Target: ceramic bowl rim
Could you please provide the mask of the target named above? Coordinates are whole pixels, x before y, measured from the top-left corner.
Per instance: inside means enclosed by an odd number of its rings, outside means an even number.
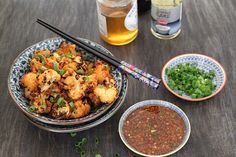
[[[184,100],[191,101],[201,101],[209,99],[215,96],[222,91],[222,90],[226,84],[227,80],[227,76],[225,70],[221,64],[216,60],[213,58],[206,55],[194,53],[188,53],[186,54],[178,55],[172,58],[166,62],[162,69],[161,75],[162,81],[166,89],[174,95]],[[210,60],[219,66],[219,67],[223,73],[224,77],[224,80],[219,89],[217,90],[209,96],[201,98],[192,98],[184,96],[182,96],[178,94],[170,88],[167,84],[167,83],[164,78],[165,76],[165,71],[168,65],[172,62],[179,58],[183,57],[187,57],[190,56],[198,56],[203,57],[209,60]]]
[[[37,45],[37,44],[52,40],[60,39],[64,40],[66,40],[61,37],[51,37],[37,42],[29,46],[23,50],[16,56],[14,60],[11,64],[11,68],[10,66],[8,77],[7,80],[8,88],[8,92],[16,105],[20,110],[22,112],[31,118],[39,120],[38,119],[38,117],[36,117],[23,109],[21,106],[21,103],[17,102],[17,101],[11,90],[10,84],[10,78],[12,74],[12,72],[11,74],[14,65],[20,57],[23,54],[29,49],[35,45]],[[59,123],[61,122],[53,122],[49,121],[39,118],[40,121],[44,123],[55,125],[73,125],[80,124],[84,123],[84,122],[79,121],[65,122]],[[84,39],[88,41],[96,44],[100,46],[104,49],[108,51],[112,56],[113,54],[111,52],[99,44],[97,43],[84,38],[80,38],[83,39]],[[93,119],[99,118],[97,117],[102,116],[99,114],[97,115]],[[127,76],[125,74],[125,78],[128,82]],[[109,110],[111,108],[109,107],[105,112]],[[122,85],[123,80],[122,78],[121,83]],[[121,72],[121,76],[123,75]],[[91,121],[89,120],[90,121],[85,121],[87,122]],[[122,87],[121,88],[122,90]]]

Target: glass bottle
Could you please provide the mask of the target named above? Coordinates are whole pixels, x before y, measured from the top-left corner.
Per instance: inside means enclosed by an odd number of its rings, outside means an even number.
[[[181,30],[182,9],[182,0],[152,0],[151,11],[151,18],[152,16],[151,25],[151,31],[155,37],[162,39],[172,39],[179,35]]]
[[[100,36],[103,40],[112,45],[123,45],[127,44],[131,42],[137,37],[138,31],[138,25],[137,4],[137,0],[97,0],[97,10],[98,14],[99,30]]]

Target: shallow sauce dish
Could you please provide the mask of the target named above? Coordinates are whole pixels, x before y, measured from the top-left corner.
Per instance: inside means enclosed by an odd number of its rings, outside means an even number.
[[[164,85],[171,93],[180,98],[185,100],[192,101],[200,101],[208,99],[213,97],[217,94],[222,90],[226,83],[227,78],[226,77],[226,73],[224,69],[220,63],[219,63],[214,59],[205,55],[199,54],[184,54],[175,57],[168,61],[164,66],[162,70],[161,78]],[[190,96],[186,95],[180,95],[175,91],[171,89],[168,85],[168,77],[166,73],[166,69],[169,68],[169,69],[175,67],[180,64],[186,64],[184,63],[197,64],[197,68],[198,68],[207,72],[210,71],[214,71],[215,75],[214,79],[213,77],[213,82],[216,86],[215,90],[213,91],[211,95],[205,97],[199,98],[191,98]]]
[[[43,50],[47,49],[53,52],[57,49],[61,42],[65,40],[59,37],[54,37],[56,38],[47,39],[38,43],[35,44],[26,49],[17,56],[11,67],[8,79],[8,86],[9,92],[16,104],[23,113],[30,117],[30,118],[35,119],[44,123],[56,125],[71,125],[84,123],[92,120],[100,116],[108,110],[114,103],[118,103],[115,101],[113,104],[109,105],[104,105],[99,108],[96,110],[90,113],[86,116],[81,118],[64,120],[54,119],[48,116],[43,115],[35,113],[28,112],[29,103],[27,99],[23,96],[24,91],[22,86],[20,86],[20,79],[25,73],[29,72],[30,68],[29,67],[29,63],[33,56],[33,52],[37,50]],[[114,78],[116,81],[116,83],[119,93],[121,92],[123,79],[127,79],[127,77],[122,77],[123,75],[119,70],[114,67],[111,67],[111,73]],[[110,52],[101,46],[95,43],[85,39],[81,39],[93,46],[108,54],[112,55]],[[96,60],[97,58],[91,54],[81,49],[81,53],[83,57],[85,57],[89,60]]]
[[[173,154],[179,150],[185,145],[189,138],[191,130],[190,123],[187,116],[181,109],[174,105],[168,102],[160,100],[148,100],[139,102],[128,108],[122,116],[119,123],[119,134],[123,142],[129,149],[138,154],[143,156],[156,157],[162,157],[167,156]],[[128,126],[130,126],[130,130],[128,130]]]

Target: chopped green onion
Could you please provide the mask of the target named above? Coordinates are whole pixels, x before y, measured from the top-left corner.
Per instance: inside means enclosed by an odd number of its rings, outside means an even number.
[[[81,157],[85,157],[86,154],[84,150],[83,149],[80,153],[80,155]]]
[[[113,156],[116,157],[120,157],[120,154],[117,153]]]
[[[74,137],[78,134],[75,132],[71,132],[70,135],[72,137]]]
[[[41,62],[44,63],[47,61],[45,59],[42,55],[38,54],[38,58],[39,57]]]
[[[28,107],[27,111],[28,109],[28,112],[33,112],[37,109],[33,106],[29,106],[31,107]]]
[[[61,69],[57,72],[61,75],[64,75],[65,74],[65,70],[63,69]]]
[[[82,138],[81,142],[84,144],[88,143],[87,142],[87,138]]]
[[[59,69],[58,63],[55,61],[53,63],[53,69],[61,75],[64,75],[65,71],[64,69]]]
[[[75,147],[80,148],[84,145],[83,144],[80,140],[80,142],[77,142],[75,145]]]
[[[98,145],[99,144],[99,140],[98,137],[95,137],[95,144]]]
[[[101,154],[95,154],[95,157],[102,157]]]
[[[213,78],[215,77],[215,72],[213,71],[206,72],[202,70],[197,67],[197,63],[182,63],[184,64],[179,64],[176,66],[172,68],[168,68],[166,69],[166,73],[168,77],[168,81],[167,83],[169,87],[180,95],[187,95],[193,98],[200,98],[205,97],[211,95],[214,90],[215,90],[216,86],[213,82]]]
[[[69,59],[73,58],[73,54],[71,53],[67,53],[64,55],[66,58],[71,58]]]
[[[84,76],[83,79],[86,83],[87,82],[90,80],[89,76]]]
[[[49,100],[51,103],[55,103],[56,101],[52,95],[51,97],[50,95]]]
[[[48,58],[51,57],[51,54],[46,54],[44,55]]]
[[[75,106],[73,101],[69,103],[71,109],[74,109]]]
[[[85,74],[85,71],[82,69],[80,69],[76,71],[77,73],[83,75],[81,74]]]
[[[56,104],[60,106],[64,105],[65,101],[64,103],[64,98],[60,97],[57,101]]]
[[[38,70],[38,73],[42,74],[44,72],[40,67]]]
[[[53,63],[53,69],[58,72],[59,70],[58,64],[55,60]]]
[[[40,74],[44,72],[44,71],[48,69],[44,66],[41,66],[38,70],[38,71]]]

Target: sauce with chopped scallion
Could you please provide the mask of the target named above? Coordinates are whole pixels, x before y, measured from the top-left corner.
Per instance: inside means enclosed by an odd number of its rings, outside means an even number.
[[[183,120],[180,115],[176,112],[166,107],[153,105],[153,106],[142,107],[132,112],[127,118],[124,123],[123,127],[123,131],[126,141],[127,139],[128,144],[138,151],[145,154],[152,155],[158,155],[165,154],[170,152],[180,145],[183,139],[185,132],[185,125]]]

